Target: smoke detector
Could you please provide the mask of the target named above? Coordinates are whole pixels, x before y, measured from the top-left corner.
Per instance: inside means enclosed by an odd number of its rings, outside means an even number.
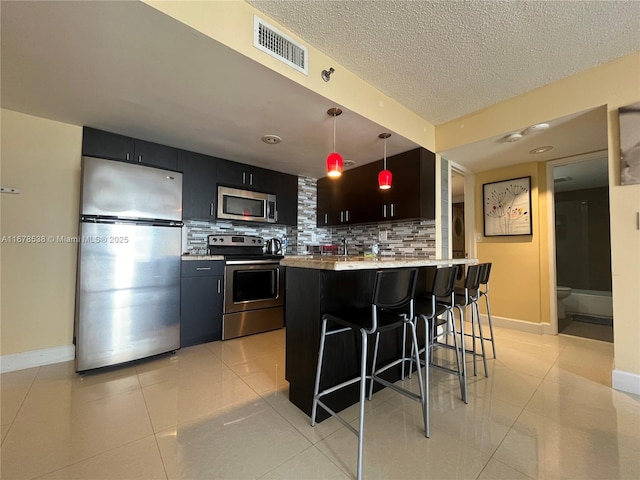
[[[262,136],[261,140],[265,143],[270,144],[277,144],[281,143],[282,140],[280,136],[269,134],[265,134],[267,135]]]
[[[525,129],[522,133],[523,134],[528,134],[535,133],[549,129],[549,124],[545,123],[539,123],[541,124],[536,124],[529,127]]]

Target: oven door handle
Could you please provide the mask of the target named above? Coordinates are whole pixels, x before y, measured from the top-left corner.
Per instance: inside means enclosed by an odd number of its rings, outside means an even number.
[[[279,261],[270,260],[264,259],[266,260],[226,260],[226,265],[254,265],[252,264],[267,265],[269,264],[274,265],[279,265]]]

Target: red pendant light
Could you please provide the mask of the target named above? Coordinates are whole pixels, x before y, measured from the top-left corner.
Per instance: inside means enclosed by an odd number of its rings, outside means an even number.
[[[383,166],[383,170],[379,172],[378,176],[378,180],[379,188],[383,190],[390,189],[392,184],[392,175],[391,171],[387,169],[387,159],[386,140],[392,135],[389,133],[381,133],[378,137],[384,139],[384,149]]]
[[[327,111],[327,114],[333,116],[333,152],[328,155],[326,160],[327,166],[327,175],[330,177],[340,177],[342,173],[343,165],[343,159],[341,155],[335,151],[336,123],[336,117],[342,114],[342,110],[338,108],[332,108]]]

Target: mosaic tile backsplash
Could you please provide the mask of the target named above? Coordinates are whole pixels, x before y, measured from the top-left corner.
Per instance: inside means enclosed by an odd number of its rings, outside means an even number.
[[[373,245],[377,244],[381,255],[401,255],[432,256],[436,255],[435,238],[435,220],[418,220],[333,227],[316,227],[316,179],[308,177],[298,177],[298,227],[255,223],[232,222],[223,220],[212,222],[185,220],[186,235],[182,238],[187,242],[183,250],[193,254],[206,254],[208,234],[237,234],[262,236],[266,239],[275,237],[280,239],[287,238],[288,245],[285,255],[305,255],[314,246],[333,244],[341,244],[341,238],[346,239],[348,254],[353,255],[371,252]],[[386,240],[380,240],[380,231],[386,236]]]

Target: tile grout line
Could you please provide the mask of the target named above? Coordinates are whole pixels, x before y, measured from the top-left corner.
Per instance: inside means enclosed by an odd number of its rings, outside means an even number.
[[[562,353],[566,349],[567,345],[566,343],[559,351],[555,360],[549,368],[540,382],[533,392],[528,400],[512,423],[504,437],[496,447],[485,465],[476,479],[478,479],[487,466],[490,460],[495,460],[509,467],[530,478],[526,473],[511,465],[506,464],[498,459],[493,457],[503,444],[506,439],[511,432],[533,398],[540,388],[554,366],[557,364]]]
[[[26,400],[30,393],[37,378],[40,373],[42,367],[39,365],[38,369],[30,383],[28,388],[18,408],[14,417],[10,423],[4,438],[0,443],[0,445],[4,445],[5,441],[7,440],[17,418],[23,407]]]

